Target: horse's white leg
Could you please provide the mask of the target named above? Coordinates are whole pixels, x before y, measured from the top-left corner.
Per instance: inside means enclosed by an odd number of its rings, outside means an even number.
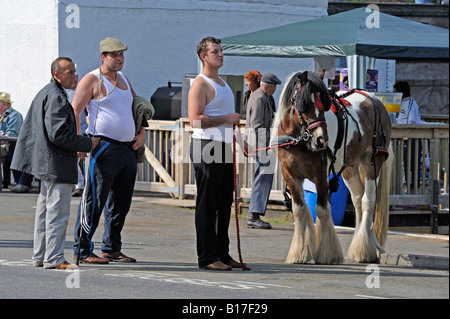
[[[365,180],[365,192],[361,201],[362,215],[359,227],[355,231],[354,236],[348,250],[348,256],[359,262],[372,262],[379,258],[378,251],[384,252],[376,237],[376,235],[373,229],[373,216],[376,198],[375,185],[375,181],[366,179]]]
[[[362,214],[362,198],[364,194],[364,186],[361,181],[358,170],[353,168],[348,167],[344,172],[343,177],[344,182],[348,189],[350,194],[355,211],[355,232],[361,224]]]
[[[294,232],[289,252],[285,262],[290,264],[299,263],[306,263],[314,258],[316,250],[316,241],[314,231],[314,223],[310,212],[306,204],[300,205],[293,201],[293,213],[295,224]]]
[[[319,264],[339,264],[343,263],[344,259],[344,255],[331,217],[330,207],[327,202],[327,204],[325,207],[321,205],[316,205],[316,237],[318,241],[317,252],[315,258],[315,262]]]

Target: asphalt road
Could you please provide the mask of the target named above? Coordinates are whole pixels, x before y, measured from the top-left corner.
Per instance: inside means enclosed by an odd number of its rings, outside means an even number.
[[[81,265],[79,271],[48,270],[41,268],[33,268],[31,264],[33,237],[34,210],[37,194],[14,194],[6,190],[0,194],[0,298],[5,299],[123,299],[165,299],[152,305],[167,307],[168,299],[178,300],[170,310],[175,314],[194,313],[201,310],[210,315],[213,308],[199,308],[204,304],[220,305],[213,316],[229,311],[250,313],[249,303],[262,310],[262,304],[269,304],[274,300],[317,299],[449,299],[449,269],[430,269],[388,264],[358,264],[346,259],[343,265],[289,265],[284,263],[292,236],[293,225],[276,225],[270,230],[260,230],[250,229],[245,226],[245,219],[240,219],[242,254],[244,260],[251,268],[250,272],[234,269],[229,272],[216,272],[201,270],[197,267],[195,245],[194,210],[166,205],[170,200],[158,198],[159,195],[135,196],[123,233],[123,253],[138,259],[136,264]],[[388,239],[387,250],[391,253],[431,255],[448,260],[448,236],[413,237],[400,234],[391,234]],[[71,216],[68,229],[65,256],[72,263],[73,231],[78,200],[73,197]],[[344,250],[348,247],[353,231],[344,227],[337,232]],[[236,229],[234,219],[230,226],[231,254],[238,261],[236,245]],[[102,219],[94,238],[95,252],[99,254],[103,224]],[[240,303],[233,306],[226,305],[237,301]]]

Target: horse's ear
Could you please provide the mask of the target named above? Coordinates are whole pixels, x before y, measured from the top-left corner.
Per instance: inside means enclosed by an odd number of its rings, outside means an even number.
[[[302,87],[303,86],[307,83],[308,79],[308,71],[306,71],[302,73],[300,77],[300,81]]]
[[[293,82],[295,86],[298,84],[301,86],[301,84],[302,72],[298,72],[295,76],[295,81]]]

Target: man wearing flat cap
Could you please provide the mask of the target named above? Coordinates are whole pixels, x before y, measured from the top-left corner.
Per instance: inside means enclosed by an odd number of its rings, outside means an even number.
[[[100,55],[103,62],[99,68],[87,74],[79,83],[75,92],[72,104],[77,120],[77,127],[80,128],[80,115],[86,107],[88,112],[89,125],[85,133],[100,138],[99,144],[91,153],[90,167],[91,175],[87,180],[84,194],[85,202],[81,201],[79,208],[74,234],[75,238],[74,251],[75,258],[83,263],[105,264],[110,261],[129,262],[137,262],[134,258],[128,257],[121,252],[121,232],[131,204],[137,170],[137,151],[145,141],[145,127],[140,127],[136,136],[136,129],[132,109],[133,99],[135,93],[128,79],[121,71],[125,61],[124,52],[129,48],[118,39],[108,37],[100,42]],[[93,253],[94,247],[92,239],[101,216],[104,210],[105,224],[101,258]],[[79,153],[80,158],[84,159],[87,154]]]
[[[268,72],[262,76],[260,87],[251,94],[248,102],[246,118],[246,138],[248,143],[255,149],[261,149],[269,146],[270,138],[270,130],[272,123],[274,108],[274,104],[272,96],[276,90],[277,85],[282,83],[275,74]],[[261,229],[270,229],[271,225],[267,222],[261,221],[261,216],[265,215],[266,208],[271,189],[275,162],[274,152],[266,150],[259,150],[254,156],[255,164],[255,168],[249,212],[247,223],[249,227]]]

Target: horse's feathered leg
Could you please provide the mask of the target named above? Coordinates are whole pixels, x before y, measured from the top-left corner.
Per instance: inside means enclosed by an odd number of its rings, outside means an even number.
[[[384,251],[377,239],[373,226],[373,217],[376,200],[376,193],[375,180],[364,177],[364,194],[361,199],[361,211],[356,213],[360,216],[356,226],[354,235],[348,250],[348,256],[358,262],[371,262],[376,261],[379,257],[379,253],[385,252]],[[351,180],[356,183],[356,177]]]
[[[317,250],[315,258],[315,262],[319,264],[341,264],[344,260],[344,255],[332,220],[330,208],[328,201],[327,186],[321,193],[319,190],[317,194],[318,200],[316,207],[316,237],[318,241]]]
[[[359,175],[356,169],[353,170],[351,178],[344,176],[347,186],[351,192],[357,218],[354,236],[348,250],[348,256],[359,262],[373,262],[377,260],[384,251],[383,246],[386,240],[388,224],[389,204],[390,177],[393,157],[392,148],[388,147],[390,155],[386,162],[383,154],[377,154],[375,158],[376,166],[380,168],[377,172],[378,177],[375,181],[374,169],[373,165],[367,161],[360,163]],[[375,219],[373,214],[376,213]]]
[[[316,240],[314,230],[314,223],[311,214],[307,205],[305,205],[302,185],[300,181],[296,180],[297,181],[285,177],[292,196],[292,208],[295,225],[294,226],[294,232],[290,248],[285,262],[290,264],[299,263],[306,263],[309,261],[313,260],[316,252]]]

